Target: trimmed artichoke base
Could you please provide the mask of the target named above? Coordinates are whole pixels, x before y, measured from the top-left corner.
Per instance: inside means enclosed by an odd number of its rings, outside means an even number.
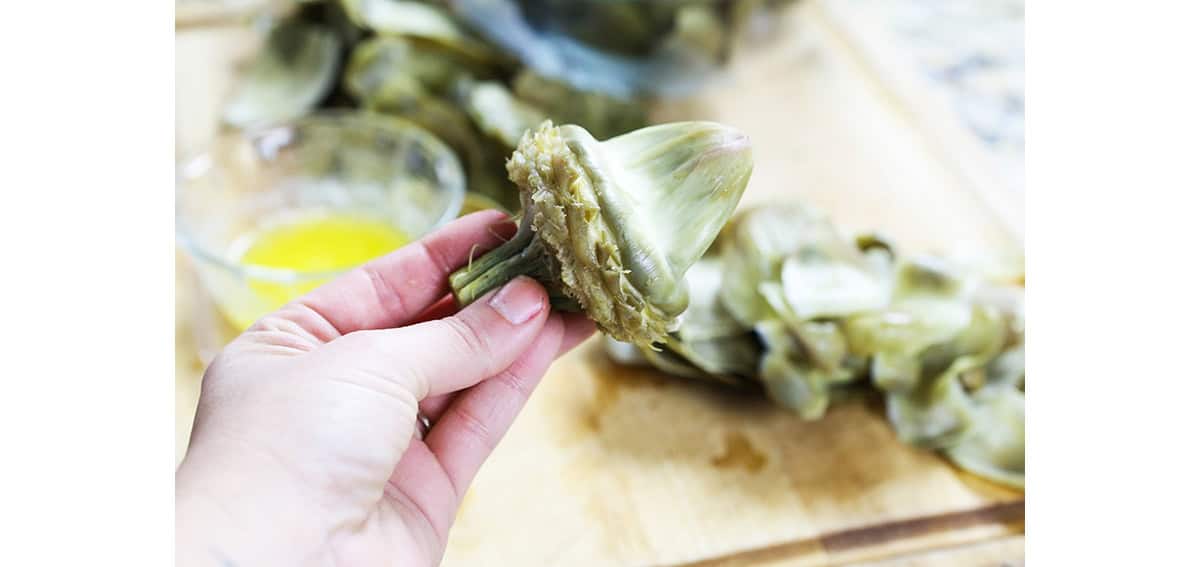
[[[618,340],[644,345],[664,341],[675,319],[649,303],[629,280],[615,233],[601,214],[599,198],[588,172],[567,145],[558,128],[546,121],[538,129],[527,132],[507,164],[510,179],[522,188],[525,214],[532,215],[532,228],[553,254],[554,267],[560,274],[563,293],[575,300],[603,332]]]

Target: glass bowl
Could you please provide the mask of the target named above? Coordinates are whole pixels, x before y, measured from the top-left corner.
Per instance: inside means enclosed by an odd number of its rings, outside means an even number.
[[[413,240],[458,216],[466,191],[463,171],[454,153],[432,134],[402,119],[357,111],[328,111],[251,131],[220,135],[207,152],[181,163],[176,176],[176,239],[190,256],[196,273],[213,302],[239,332],[256,319],[352,267],[307,271],[253,264],[243,260],[246,238],[283,219],[325,214],[366,219]]]

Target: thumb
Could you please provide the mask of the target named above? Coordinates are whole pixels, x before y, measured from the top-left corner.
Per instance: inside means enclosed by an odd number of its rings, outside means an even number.
[[[411,394],[419,401],[427,397],[461,390],[499,373],[513,364],[535,341],[549,314],[547,294],[539,283],[521,275],[498,290],[486,295],[452,316],[395,329],[360,331],[348,334],[330,343],[330,354],[353,362],[358,370],[376,378],[384,378]]]

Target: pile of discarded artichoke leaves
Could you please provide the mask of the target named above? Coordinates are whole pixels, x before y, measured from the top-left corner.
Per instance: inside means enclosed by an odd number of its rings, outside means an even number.
[[[691,301],[676,330],[656,349],[609,342],[610,355],[624,362],[646,362],[671,374],[762,388],[774,402],[807,419],[820,419],[831,403],[868,384],[883,394],[888,418],[902,441],[939,451],[969,472],[1014,487],[1024,487],[1024,387],[1023,286],[1015,282],[988,281],[976,272],[932,256],[906,257],[880,235],[844,238],[824,215],[794,203],[742,211],[730,221],[708,254],[686,273]]]
[[[455,151],[468,180],[467,211],[499,207],[515,212],[519,205],[517,192],[506,179],[504,163],[524,131],[549,118],[556,123],[581,125],[601,140],[647,125],[646,104],[654,95],[688,90],[728,59],[735,34],[753,14],[787,2],[758,0],[657,2],[561,2],[553,0],[456,0],[452,2],[391,0],[313,0],[292,2],[287,13],[271,18],[262,48],[246,67],[225,110],[224,121],[230,127],[245,128],[293,119],[320,108],[351,107],[401,117],[428,129]]]

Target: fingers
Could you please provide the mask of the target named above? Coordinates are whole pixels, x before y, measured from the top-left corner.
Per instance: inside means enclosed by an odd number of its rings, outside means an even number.
[[[427,546],[432,557],[439,556],[458,507],[458,497],[454,487],[427,445],[418,442],[412,444],[399,460],[385,486],[384,492],[395,504],[409,508],[402,511],[412,515],[414,520],[424,520],[433,536],[424,539],[422,543]],[[421,522],[412,522],[410,526],[417,528]]]
[[[510,426],[560,349],[564,335],[564,326],[561,316],[554,314],[549,318],[532,346],[510,367],[493,377],[458,395],[437,421],[425,441],[441,463],[460,499],[486,457],[490,454]]]
[[[424,311],[411,319],[407,324],[414,324],[433,320],[451,316],[455,314],[460,308],[456,300],[452,294],[447,294],[440,299],[436,301]]]
[[[564,332],[562,342],[558,353],[559,357],[577,346],[592,335],[596,329],[594,322],[589,319],[582,313],[565,313],[561,315],[564,325]]]
[[[281,314],[305,327],[325,340],[359,330],[387,328],[404,324],[424,311],[448,292],[448,275],[467,263],[472,255],[477,256],[498,245],[513,233],[514,227],[505,214],[498,211],[482,211],[459,219],[415,242],[343,275],[283,308]]]
[[[595,324],[581,313],[571,313],[569,314],[556,314],[562,319],[564,327],[563,336],[558,353],[561,356],[591,336],[595,330]],[[456,398],[465,392],[455,392],[447,394],[432,396],[420,401],[419,408],[421,414],[434,422],[438,421],[444,412]],[[552,313],[551,318],[557,316]]]
[[[432,421],[438,420],[444,411],[455,399],[458,393],[447,394],[430,397],[420,401],[419,406],[420,414]]]
[[[341,361],[342,366],[351,365],[358,375],[383,382],[372,386],[390,391],[398,388],[411,394],[418,401],[463,389],[501,372],[512,364],[535,341],[549,314],[548,298],[544,289],[532,279],[522,276],[511,281],[498,291],[490,293],[452,316],[401,328],[356,332],[333,341],[322,353]]]

